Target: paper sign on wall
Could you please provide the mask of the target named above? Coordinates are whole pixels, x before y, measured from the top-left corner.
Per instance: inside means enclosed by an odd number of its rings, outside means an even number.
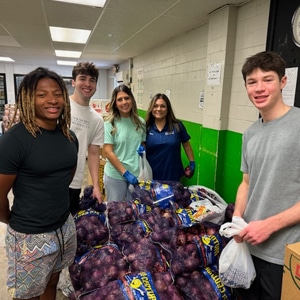
[[[298,68],[299,67],[294,67],[292,68],[286,68],[286,72],[287,80],[286,86],[283,89],[282,94],[284,103],[285,103],[290,106],[294,106],[295,96],[297,82]]]
[[[221,75],[221,64],[219,63],[213,63],[208,65],[207,81],[207,85],[210,86],[220,85]]]

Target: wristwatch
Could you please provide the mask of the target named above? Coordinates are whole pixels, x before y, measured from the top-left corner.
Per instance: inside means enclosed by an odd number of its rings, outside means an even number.
[[[292,26],[293,40],[296,46],[300,47],[300,5],[295,11],[293,15],[291,24]]]

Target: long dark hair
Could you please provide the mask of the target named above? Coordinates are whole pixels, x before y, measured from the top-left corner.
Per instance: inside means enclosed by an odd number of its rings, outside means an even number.
[[[166,121],[168,125],[168,131],[172,131],[175,128],[179,133],[180,129],[180,121],[176,118],[172,108],[171,103],[169,99],[165,94],[159,93],[158,93],[151,99],[146,115],[146,126],[147,132],[151,127],[152,125],[155,121],[155,119],[152,113],[152,112],[157,100],[162,99],[166,103],[167,109]]]

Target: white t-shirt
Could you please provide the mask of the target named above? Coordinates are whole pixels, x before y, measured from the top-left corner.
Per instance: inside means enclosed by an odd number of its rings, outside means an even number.
[[[84,175],[84,171],[86,160],[86,156],[87,150],[89,145],[98,145],[101,147],[103,146],[104,138],[104,124],[102,116],[89,106],[83,106],[78,104],[70,98],[71,110],[71,125],[70,129],[75,132],[79,142],[78,159],[76,172],[73,179],[72,183],[70,184],[70,188],[77,189],[81,189]]]

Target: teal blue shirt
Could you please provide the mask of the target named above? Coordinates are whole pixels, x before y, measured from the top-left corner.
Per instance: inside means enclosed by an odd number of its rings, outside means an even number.
[[[111,133],[112,129],[112,125],[110,121],[106,121],[104,124],[105,135],[104,136],[104,144],[112,144],[114,152],[120,161],[126,169],[134,175],[137,176],[139,175],[139,156],[137,150],[140,144],[146,140],[146,135],[145,130],[142,129],[136,130],[136,126],[130,118],[120,118],[119,120],[115,120],[116,132],[112,135]],[[119,172],[115,169],[111,163],[107,160],[104,168],[104,172],[106,175],[115,179],[125,180]],[[144,119],[140,118],[143,123],[144,123]]]

